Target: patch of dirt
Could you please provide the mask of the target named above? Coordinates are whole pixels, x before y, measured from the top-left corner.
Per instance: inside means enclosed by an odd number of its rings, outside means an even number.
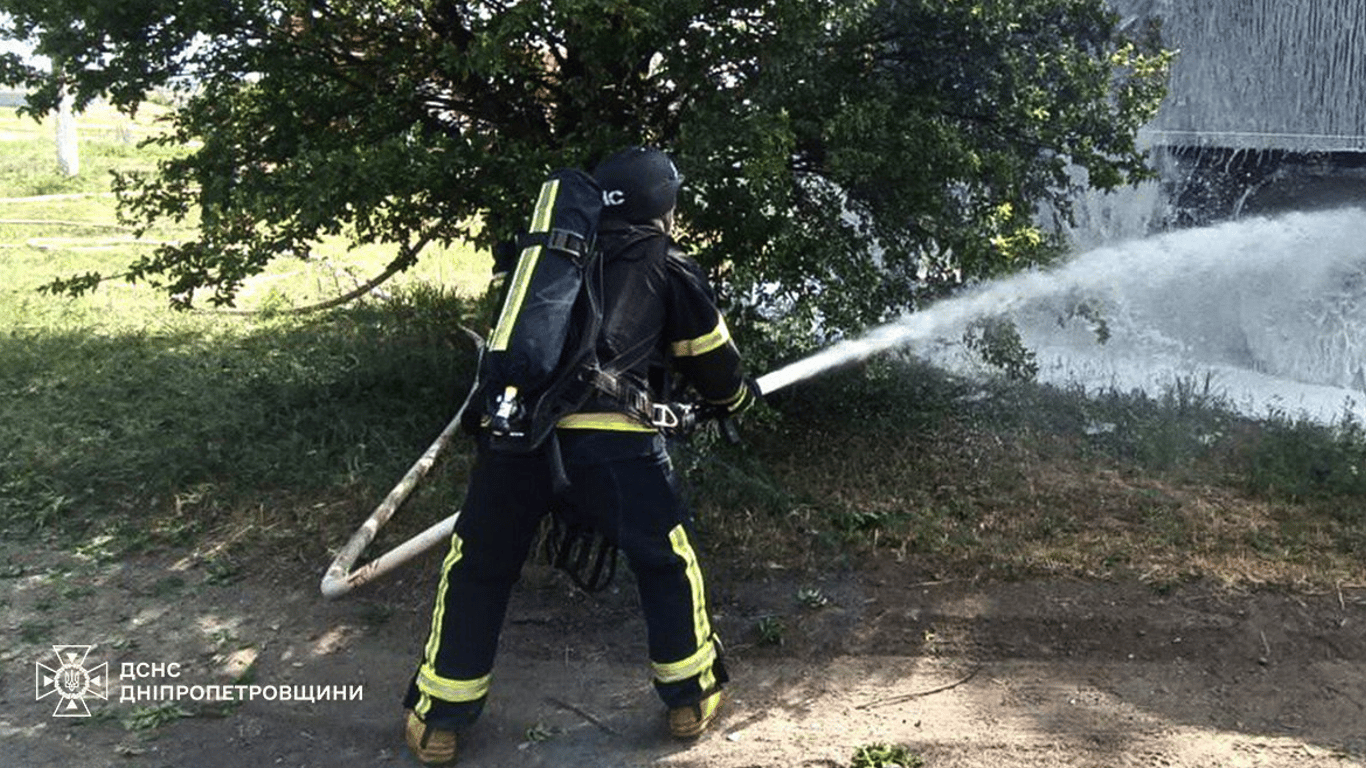
[[[1193,582],[1162,592],[1135,581],[926,582],[913,566],[889,559],[864,563],[858,571],[814,577],[773,567],[743,581],[712,568],[713,605],[734,680],[720,726],[692,744],[671,741],[648,679],[643,626],[626,569],[606,594],[584,596],[542,565],[531,565],[513,599],[487,714],[462,740],[461,766],[653,766],[737,768],[849,765],[856,748],[871,743],[905,744],[933,768],[1017,766],[1366,766],[1366,588],[1323,591],[1239,590]],[[320,598],[316,585],[325,564],[286,558],[231,570],[164,555],[106,561],[3,543],[0,547],[0,629],[9,640],[0,651],[0,766],[222,766],[410,766],[400,735],[400,698],[425,637],[439,552],[333,603]],[[54,718],[58,694],[40,699],[42,666],[56,667],[53,645],[93,645],[81,668],[107,664],[106,700],[85,694],[91,718]],[[121,701],[129,687],[198,687],[253,684],[278,693],[231,705],[178,696],[160,701]],[[281,689],[360,692],[359,700],[280,701]],[[123,679],[121,671],[163,674]]]

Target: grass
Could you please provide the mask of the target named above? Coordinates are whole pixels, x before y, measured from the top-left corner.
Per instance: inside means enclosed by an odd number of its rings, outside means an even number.
[[[355,524],[360,508],[377,501],[445,424],[467,385],[474,350],[458,328],[471,309],[489,262],[469,250],[431,251],[424,263],[384,287],[385,293],[330,313],[298,316],[276,311],[255,315],[171,311],[164,296],[146,286],[109,282],[79,300],[41,295],[35,288],[55,277],[91,270],[116,271],[148,244],[121,242],[112,197],[98,195],[99,158],[117,157],[121,133],[82,135],[86,169],[79,178],[49,185],[36,159],[50,144],[36,130],[31,138],[8,139],[0,197],[25,198],[44,193],[90,193],[88,197],[7,201],[0,233],[0,414],[0,528],[7,535],[37,535],[91,547],[96,542],[118,541],[108,557],[128,546],[199,542],[212,531],[280,531],[317,540]],[[310,261],[279,264],[247,284],[240,306],[277,310],[334,296],[381,269],[393,253],[379,246],[351,251],[338,241],[320,243]],[[450,497],[425,488],[413,503],[449,507]],[[22,134],[28,122],[0,119],[0,136]],[[190,229],[152,233],[163,240],[192,236]]]
[[[852,759],[851,768],[920,768],[925,765],[923,758],[902,745],[870,744],[858,748]]]
[[[136,120],[106,108],[98,108],[79,120],[80,154],[81,173],[74,177],[67,177],[58,172],[54,143],[55,127],[50,120],[39,123],[30,118],[18,118],[13,109],[0,109],[0,140],[5,148],[5,161],[0,167],[0,187],[7,197],[107,193],[111,171],[150,171],[167,150],[139,146],[141,141],[158,131],[166,110],[153,105],[147,105]],[[9,214],[16,212],[7,206]]]
[[[0,198],[75,193],[89,196],[6,203],[0,241],[0,535],[72,548],[97,560],[147,546],[197,549],[216,579],[229,583],[267,543],[320,566],[449,420],[470,379],[474,351],[457,326],[469,320],[488,260],[467,250],[435,251],[381,294],[323,315],[176,313],[148,286],[108,283],[82,299],[51,298],[33,290],[54,277],[93,269],[115,271],[151,243],[130,242],[117,224],[100,165],[149,167],[156,159],[127,149],[124,137],[156,127],[149,122],[122,129],[106,114],[109,130],[84,133],[87,172],[76,180],[52,179],[43,130],[0,117],[7,158],[0,176]],[[1366,429],[1351,418],[1329,428],[1276,414],[1255,422],[1235,416],[1195,380],[1151,396],[1116,392],[1095,398],[1020,381],[972,384],[903,360],[886,359],[790,387],[747,421],[747,444],[738,448],[699,438],[678,453],[714,561],[739,573],[773,563],[814,570],[890,560],[933,577],[1135,576],[1160,589],[1193,577],[1248,584],[1366,584]],[[380,270],[392,253],[381,247],[352,251],[335,241],[320,243],[308,261],[281,262],[245,285],[241,306],[274,311],[327,298]],[[382,535],[378,547],[404,538],[457,505],[469,459],[467,442],[459,440]],[[146,235],[158,241],[189,237],[193,230],[169,228]],[[755,628],[768,641],[781,641],[780,623]],[[42,637],[51,627],[31,622],[20,634]],[[814,590],[796,598],[815,609],[824,597]]]
[[[1019,382],[972,383],[909,362],[887,360],[804,384],[774,398],[784,417],[778,424],[750,431],[750,450],[724,452],[691,468],[704,490],[703,513],[717,522],[718,548],[749,550],[748,562],[853,563],[884,555],[925,571],[926,578],[997,576],[1003,578],[1057,574],[1104,578],[1128,574],[1162,585],[1196,577],[1238,583],[1315,584],[1362,583],[1366,519],[1366,487],[1357,480],[1366,444],[1360,424],[1347,417],[1331,428],[1274,415],[1258,422],[1239,417],[1221,403],[1187,384],[1157,396],[1114,392],[1097,397]]]
[[[354,506],[395,480],[446,422],[467,377],[472,354],[456,329],[465,302],[449,293],[412,291],[381,305],[364,305],[312,319],[237,320],[168,317],[164,325],[126,328],[25,329],[0,336],[0,391],[6,395],[0,427],[0,519],[11,529],[93,536],[114,524],[123,536],[190,539],[216,526],[249,519],[260,529],[286,524],[297,533],[313,530],[339,504],[352,517]],[[265,507],[272,511],[247,518],[246,512]]]
[[[157,705],[149,705],[137,708],[120,721],[127,731],[142,731],[153,730],[180,719],[194,717],[194,713],[173,702],[169,702]]]

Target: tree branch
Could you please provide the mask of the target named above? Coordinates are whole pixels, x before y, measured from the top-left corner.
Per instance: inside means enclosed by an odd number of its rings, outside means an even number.
[[[429,232],[422,235],[416,243],[403,246],[399,255],[388,264],[382,272],[354,289],[340,296],[307,306],[290,309],[281,313],[287,315],[300,315],[312,313],[343,305],[372,291],[400,272],[415,263],[418,253],[432,240],[433,234]],[[260,310],[217,309],[204,311],[214,314],[245,315],[259,314]]]

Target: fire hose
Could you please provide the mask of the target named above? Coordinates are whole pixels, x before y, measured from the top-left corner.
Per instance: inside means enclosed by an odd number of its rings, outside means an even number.
[[[461,420],[473,394],[472,390],[453,418],[410,469],[344,545],[324,574],[320,587],[323,597],[333,600],[348,593],[356,587],[369,582],[433,547],[448,540],[460,514],[459,510],[357,569],[354,564],[376,536],[431,468],[439,455],[459,428]],[[787,373],[790,366],[757,378],[756,385],[761,394],[768,394],[797,380]]]

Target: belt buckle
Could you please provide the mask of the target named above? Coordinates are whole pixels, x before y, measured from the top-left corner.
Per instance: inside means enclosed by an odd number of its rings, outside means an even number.
[[[651,421],[653,426],[664,429],[674,429],[678,427],[681,422],[677,413],[668,404],[653,404]]]

